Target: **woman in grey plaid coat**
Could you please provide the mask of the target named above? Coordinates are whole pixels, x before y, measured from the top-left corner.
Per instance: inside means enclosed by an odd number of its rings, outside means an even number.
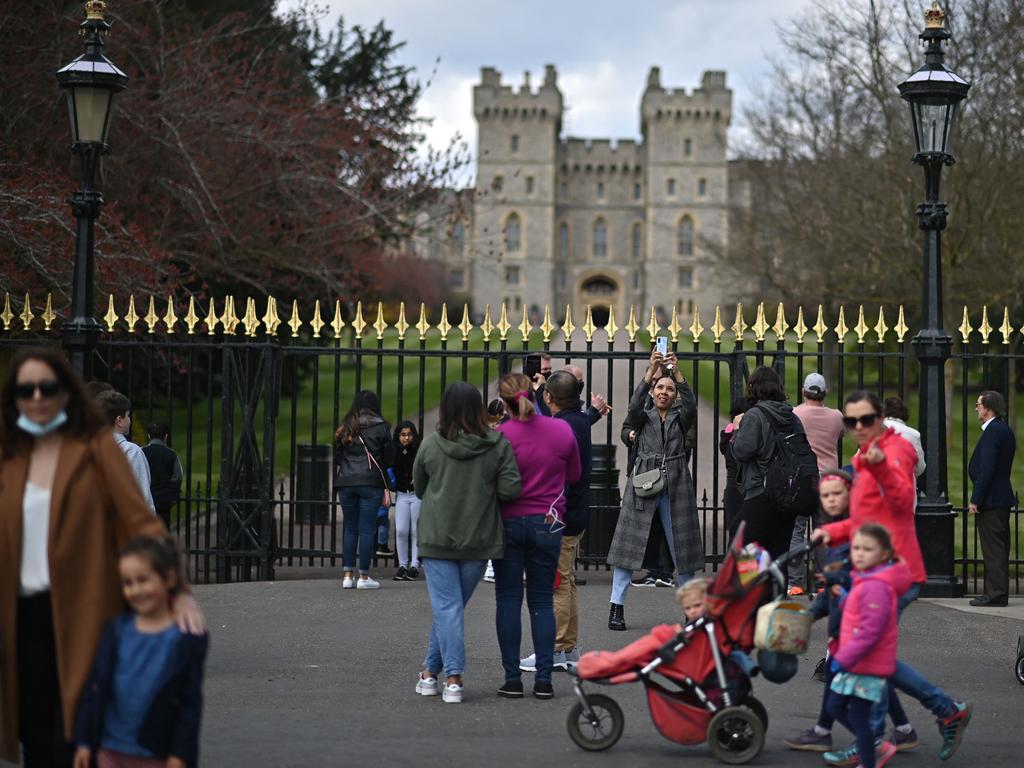
[[[643,379],[631,398],[627,422],[632,426],[636,458],[627,482],[615,531],[606,560],[614,568],[608,629],[625,631],[624,604],[632,572],[641,567],[655,514],[659,515],[681,584],[696,571],[703,568],[704,558],[694,487],[688,464],[687,435],[696,418],[696,397],[679,370],[674,353],[664,356],[654,351]],[[664,466],[665,484],[662,494],[644,497],[635,494],[632,476]]]

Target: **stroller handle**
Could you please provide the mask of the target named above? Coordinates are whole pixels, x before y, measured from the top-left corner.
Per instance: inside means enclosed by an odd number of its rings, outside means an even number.
[[[780,567],[787,564],[791,560],[805,555],[811,552],[817,545],[809,541],[805,541],[796,547],[780,555],[774,562]]]

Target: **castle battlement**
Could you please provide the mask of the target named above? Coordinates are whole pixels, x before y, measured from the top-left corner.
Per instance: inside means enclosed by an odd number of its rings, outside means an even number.
[[[641,113],[643,121],[667,119],[684,120],[708,120],[729,122],[731,115],[732,92],[726,85],[726,73],[722,71],[705,71],[702,75],[701,86],[689,91],[684,88],[667,89],[661,86],[659,67],[652,67],[648,76],[647,84],[641,100]]]
[[[564,171],[575,170],[607,170],[613,172],[617,170],[633,170],[643,162],[643,144],[632,139],[593,139],[578,137],[569,137],[559,142],[558,161]]]
[[[525,72],[522,83],[518,88],[503,83],[501,73],[493,67],[482,67],[480,84],[474,86],[473,95],[474,116],[478,119],[503,119],[533,117],[546,118],[550,116],[560,119],[562,108],[562,95],[557,85],[557,71],[553,65],[546,65],[544,79],[540,87],[536,89],[531,88],[529,72]]]

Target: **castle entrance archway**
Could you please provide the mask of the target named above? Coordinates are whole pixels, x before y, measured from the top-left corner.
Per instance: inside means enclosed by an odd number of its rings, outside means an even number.
[[[594,326],[603,327],[607,324],[612,307],[619,303],[621,294],[621,286],[618,278],[602,273],[585,277],[580,283],[577,303],[580,309],[580,318],[585,317],[586,307],[590,305]]]

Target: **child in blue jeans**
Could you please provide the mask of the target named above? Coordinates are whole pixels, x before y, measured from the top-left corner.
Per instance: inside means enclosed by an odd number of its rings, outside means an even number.
[[[197,765],[202,699],[203,668],[208,646],[207,635],[181,634],[174,620],[170,606],[183,581],[177,545],[173,539],[132,538],[121,551],[118,564],[124,597],[132,610],[108,622],[99,645],[90,677],[82,693],[76,725],[74,768],[89,768],[95,752],[98,768],[190,768]]]

